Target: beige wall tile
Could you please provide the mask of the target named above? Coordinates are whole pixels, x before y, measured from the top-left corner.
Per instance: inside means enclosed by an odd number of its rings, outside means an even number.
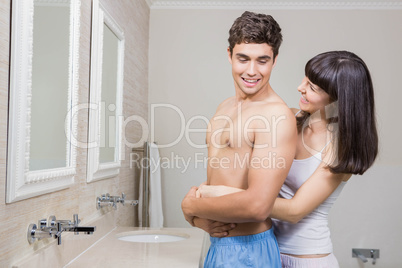
[[[73,213],[78,213],[83,225],[97,220],[104,214],[114,215],[115,224],[126,226],[133,226],[136,222],[135,208],[130,206],[120,207],[115,211],[108,209],[101,211],[96,210],[95,203],[96,197],[105,192],[115,195],[119,195],[123,192],[127,193],[127,198],[134,200],[136,191],[139,177],[139,172],[129,168],[128,157],[131,149],[124,146],[126,160],[122,161],[121,173],[117,177],[88,184],[86,182],[86,165],[87,153],[86,149],[77,148],[77,174],[74,185],[68,189],[36,197],[10,204],[5,204],[6,166],[7,139],[9,50],[10,8],[10,1],[0,1],[0,8],[0,219],[1,238],[0,243],[0,267],[9,267],[21,259],[28,257],[46,246],[58,247],[53,239],[29,245],[26,239],[27,226],[31,223],[36,223],[39,219],[54,215],[59,219],[72,219]],[[124,31],[126,39],[125,44],[125,53],[123,110],[125,118],[135,114],[147,119],[148,113],[148,56],[149,22],[150,11],[145,0],[136,1],[126,0],[104,0],[103,4]],[[88,103],[89,94],[91,13],[91,1],[81,0],[80,38],[79,91],[79,103]],[[88,113],[82,111],[78,116],[78,140],[87,141],[87,133]],[[134,141],[138,140],[141,134],[141,129],[129,127],[126,132],[127,139]],[[64,253],[58,249],[59,255]],[[58,263],[66,261],[60,259]]]

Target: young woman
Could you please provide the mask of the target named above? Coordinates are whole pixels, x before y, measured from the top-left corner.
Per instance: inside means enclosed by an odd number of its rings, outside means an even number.
[[[300,109],[295,111],[298,130],[298,141],[295,158],[270,215],[273,219],[273,225],[281,253],[282,267],[310,268],[315,267],[340,267],[332,251],[332,246],[328,224],[328,213],[349,178],[354,174],[363,174],[373,163],[378,153],[378,139],[375,119],[373,86],[369,71],[363,60],[353,53],[345,51],[332,51],[320,54],[308,61],[305,67],[305,77],[298,88],[301,95],[299,103]],[[205,230],[213,236],[225,237],[235,225],[193,217],[194,225]],[[199,190],[202,198],[214,193],[214,186],[201,186]],[[237,191],[228,187],[227,194]],[[192,216],[185,213],[186,219],[190,219],[196,212]],[[223,186],[218,186],[221,196]],[[183,201],[191,197],[187,195]],[[237,203],[233,203],[234,210]]]

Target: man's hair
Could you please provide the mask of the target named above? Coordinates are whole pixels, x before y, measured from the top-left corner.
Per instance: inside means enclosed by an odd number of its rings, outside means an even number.
[[[264,14],[259,14],[247,11],[235,20],[229,32],[229,45],[230,53],[233,54],[233,49],[236,44],[247,43],[261,44],[265,43],[272,47],[274,59],[278,55],[280,46],[282,42],[282,38],[281,29],[279,25],[272,16]]]

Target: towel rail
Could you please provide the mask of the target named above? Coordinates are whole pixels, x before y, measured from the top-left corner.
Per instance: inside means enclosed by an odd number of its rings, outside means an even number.
[[[143,159],[145,159],[145,164],[143,160],[142,162],[143,164],[141,168],[142,168],[142,173],[143,175],[141,179],[143,180],[143,189],[139,189],[143,191],[142,210],[142,227],[149,227],[149,212],[148,214],[149,208],[149,190],[150,162],[149,164],[150,158],[150,151],[149,142],[144,142],[144,144],[142,148],[133,148],[132,151],[135,152],[143,152]]]

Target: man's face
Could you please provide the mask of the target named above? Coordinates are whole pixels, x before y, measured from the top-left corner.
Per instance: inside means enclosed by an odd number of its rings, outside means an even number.
[[[271,47],[267,44],[241,43],[234,46],[232,56],[228,48],[229,60],[232,65],[232,73],[234,80],[236,89],[246,95],[253,95],[261,91],[261,89],[266,88],[269,86],[270,75],[275,63],[273,59],[273,52]]]

